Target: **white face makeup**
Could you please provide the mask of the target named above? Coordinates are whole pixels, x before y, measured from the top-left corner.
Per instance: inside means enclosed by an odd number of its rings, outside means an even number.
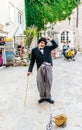
[[[39,48],[44,48],[46,46],[44,41],[42,41],[38,44]]]

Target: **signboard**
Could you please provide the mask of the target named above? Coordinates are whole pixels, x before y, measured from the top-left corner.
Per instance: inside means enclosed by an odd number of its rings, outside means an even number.
[[[6,58],[7,62],[13,62],[14,58],[14,52],[10,51],[6,51]]]
[[[5,42],[5,46],[6,48],[11,47],[11,48],[14,47],[13,42]]]
[[[13,65],[14,63],[14,52],[12,51],[6,51],[6,64],[9,65]]]

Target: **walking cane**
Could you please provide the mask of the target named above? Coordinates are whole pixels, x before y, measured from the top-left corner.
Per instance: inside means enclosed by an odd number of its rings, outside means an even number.
[[[28,75],[27,80],[26,91],[24,101],[24,107],[25,107],[27,99],[27,95],[28,87],[29,77]]]

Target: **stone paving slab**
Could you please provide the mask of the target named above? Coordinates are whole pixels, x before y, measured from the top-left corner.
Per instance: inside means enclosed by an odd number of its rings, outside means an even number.
[[[0,67],[0,130],[46,130],[46,126],[49,122],[50,116],[51,113],[53,117],[59,114],[64,114],[67,116],[68,120],[67,119],[67,124],[64,128],[62,127],[57,127],[53,121],[53,126],[52,130],[62,130],[60,129],[69,130],[81,130],[82,128],[82,65],[82,54],[78,54],[76,57],[76,61],[72,61],[68,62],[66,60],[65,62],[63,58],[54,59],[53,62],[54,63],[53,68],[53,78],[52,93],[52,97],[55,101],[54,105],[45,102],[41,104],[38,104],[39,94],[37,89],[36,80],[36,64],[33,71],[33,74],[30,76],[29,81],[27,92],[27,100],[25,108],[24,105],[24,99],[26,91],[27,83],[27,77],[26,75],[28,67]]]

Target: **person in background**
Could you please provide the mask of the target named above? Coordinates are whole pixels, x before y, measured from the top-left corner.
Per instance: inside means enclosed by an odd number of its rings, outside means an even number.
[[[38,41],[38,46],[32,49],[31,56],[31,58],[29,68],[27,73],[27,77],[28,75],[29,77],[32,72],[35,61],[37,65],[37,85],[39,92],[40,96],[40,100],[39,98],[38,103],[42,103],[42,102],[46,101],[53,104],[54,102],[55,101],[51,99],[51,94],[52,78],[52,67],[53,63],[52,62],[51,51],[56,48],[58,47],[58,45],[54,40],[49,37],[41,37]],[[53,44],[49,46],[50,45],[47,45],[48,40]]]
[[[6,37],[0,37],[0,45],[4,45],[5,43],[4,38]]]
[[[0,66],[4,65],[3,64],[2,52],[2,48],[0,48]]]
[[[22,59],[23,58],[23,54],[24,46],[22,41],[20,41],[20,43],[17,48],[19,53],[19,55]]]
[[[65,42],[64,41],[63,50],[63,56],[66,57],[66,52],[67,52],[69,48],[69,44]]]

